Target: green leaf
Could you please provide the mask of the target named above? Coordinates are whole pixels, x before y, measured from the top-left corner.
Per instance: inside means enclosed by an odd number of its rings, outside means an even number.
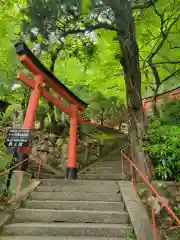
[[[91,5],[91,0],[81,0],[81,10],[83,14],[86,14],[88,10]]]

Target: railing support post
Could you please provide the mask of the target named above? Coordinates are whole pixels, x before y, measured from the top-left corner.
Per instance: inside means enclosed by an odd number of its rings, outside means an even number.
[[[41,75],[37,75],[34,79],[35,79],[35,88],[32,90],[26,114],[24,122],[23,128],[27,130],[30,130],[34,128],[34,122],[36,118],[36,114],[38,106],[39,100],[41,93],[41,86],[43,82],[43,78]],[[28,151],[29,153],[29,149],[27,148],[23,148],[21,152],[21,150],[18,151],[17,158],[18,161],[22,161],[28,158],[29,158]],[[22,165],[22,171],[23,171],[27,170],[28,166],[28,161],[24,161],[26,162]]]
[[[72,111],[72,115],[70,125],[70,134],[69,139],[68,156],[68,165],[66,175],[66,179],[75,179],[77,178],[76,159],[76,146],[77,128],[77,107],[76,105],[72,105],[71,107]]]

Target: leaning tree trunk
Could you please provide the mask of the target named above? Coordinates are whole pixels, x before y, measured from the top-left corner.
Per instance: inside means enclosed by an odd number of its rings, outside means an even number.
[[[127,98],[128,117],[129,123],[129,135],[131,151],[131,156],[133,160],[144,174],[149,177],[152,177],[152,170],[149,158],[148,158],[142,148],[143,144],[143,140],[142,139],[146,130],[145,126],[143,110],[142,106],[141,93],[141,77],[139,63],[139,53],[138,46],[136,41],[135,28],[134,21],[132,13],[132,9],[129,0],[104,0],[106,4],[110,6],[114,13],[117,30],[117,39],[120,43],[121,55],[121,64],[124,71],[126,88]]]

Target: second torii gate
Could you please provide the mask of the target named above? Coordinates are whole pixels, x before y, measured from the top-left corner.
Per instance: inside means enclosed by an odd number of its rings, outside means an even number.
[[[29,130],[33,129],[40,96],[41,96],[56,106],[71,117],[70,128],[69,146],[68,155],[68,162],[66,178],[71,179],[76,179],[77,175],[76,166],[76,143],[77,125],[77,121],[83,121],[83,118],[77,112],[83,112],[88,105],[88,104],[83,101],[76,96],[51,73],[34,55],[30,50],[25,43],[20,41],[15,44],[16,51],[19,56],[20,61],[35,77],[28,77],[22,72],[18,72],[18,79],[31,88],[32,90],[24,122],[23,128]],[[20,153],[20,159],[23,160],[28,157],[29,149],[24,147]],[[69,103],[69,107],[62,103],[62,97]],[[48,90],[47,92],[47,87],[55,93],[55,98]]]

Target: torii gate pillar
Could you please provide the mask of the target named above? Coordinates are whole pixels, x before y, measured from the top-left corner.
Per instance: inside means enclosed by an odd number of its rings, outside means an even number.
[[[43,82],[43,77],[40,75],[38,75],[34,77],[35,83],[35,88],[32,90],[29,102],[27,109],[27,110],[24,122],[23,129],[28,130],[30,130],[34,128],[34,123],[36,118],[36,114],[38,106],[39,100],[41,93],[41,86]],[[29,152],[29,148],[23,148],[21,152],[19,149],[18,153],[18,157],[19,161],[22,161],[29,157],[28,152]],[[25,168],[21,170],[26,170],[26,169],[28,166],[28,161],[27,161],[23,164],[22,168]]]
[[[32,91],[29,102],[27,109],[27,110],[24,122],[24,129],[33,129],[34,127],[34,123],[36,118],[36,114],[38,106],[39,100],[41,93],[41,86],[43,82],[43,77],[40,75],[38,75],[34,77],[35,83],[35,87]]]
[[[77,171],[76,151],[76,147],[77,129],[77,106],[75,105],[71,105],[72,115],[70,123],[70,134],[69,138],[68,155],[68,166],[66,175],[66,179],[76,179],[77,177]]]

